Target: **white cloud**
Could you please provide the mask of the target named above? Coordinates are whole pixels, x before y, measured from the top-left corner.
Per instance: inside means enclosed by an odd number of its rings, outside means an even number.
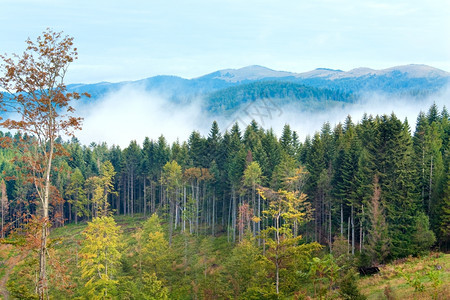
[[[420,111],[426,112],[433,103],[437,104],[440,110],[447,103],[450,96],[450,86],[439,93],[420,100],[406,97],[395,97],[373,93],[364,95],[358,103],[335,106],[331,106],[321,111],[303,111],[300,106],[294,104],[278,107],[269,101],[264,104],[259,99],[257,102],[243,105],[234,114],[226,116],[222,114],[211,115],[207,113],[201,100],[178,104],[155,92],[149,92],[141,88],[127,86],[116,92],[107,95],[91,104],[82,105],[77,108],[78,114],[84,117],[83,130],[75,134],[83,144],[88,145],[92,142],[107,142],[109,146],[114,144],[126,148],[133,139],[142,144],[144,138],[156,139],[163,134],[170,143],[178,139],[182,142],[187,140],[192,131],[197,130],[203,135],[207,136],[213,120],[217,120],[222,133],[237,122],[243,132],[253,118],[264,129],[272,128],[279,137],[285,124],[289,124],[299,135],[301,142],[308,135],[312,136],[315,132],[320,130],[325,122],[329,122],[332,128],[339,122],[344,122],[346,117],[350,115],[355,123],[361,120],[364,113],[375,116],[394,113],[402,122],[406,117],[413,133],[416,119]]]
[[[420,111],[427,112],[432,104],[436,103],[440,110],[447,104],[450,97],[450,85],[437,93],[420,100],[410,97],[404,97],[371,93],[362,96],[359,102],[352,104],[344,104],[337,106],[331,106],[321,111],[314,111],[314,112],[302,110],[299,105],[291,104],[283,106],[278,108],[272,105],[272,113],[269,117],[267,111],[261,110],[259,112],[266,115],[265,117],[258,116],[255,110],[250,107],[250,114],[246,114],[244,110],[250,105],[246,104],[226,123],[220,121],[218,125],[230,125],[235,119],[243,131],[253,117],[262,128],[267,129],[272,128],[279,138],[285,124],[289,124],[292,130],[296,130],[302,143],[307,135],[313,136],[315,132],[319,131],[325,122],[329,122],[332,128],[339,123],[343,123],[348,115],[350,115],[354,123],[359,122],[365,113],[373,116],[386,114],[389,115],[393,112],[402,121],[407,118],[412,133],[414,132],[416,120]]]
[[[93,142],[107,142],[110,146],[114,144],[126,148],[133,139],[142,144],[145,137],[157,139],[162,133],[170,143],[178,139],[185,140],[194,129],[203,127],[205,120],[202,116],[200,101],[175,105],[159,94],[129,87],[125,87],[116,92],[108,94],[92,103],[93,104],[82,105],[77,108],[78,114],[84,117],[83,130],[75,135],[84,145]]]

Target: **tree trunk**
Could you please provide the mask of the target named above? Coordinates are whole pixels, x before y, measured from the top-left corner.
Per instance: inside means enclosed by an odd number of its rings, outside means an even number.
[[[236,207],[236,195],[234,187],[232,189],[232,202],[233,200],[232,207],[232,234],[233,242],[237,241],[236,240],[236,212],[237,214]]]
[[[150,180],[150,185],[151,201],[151,205],[150,212],[152,215],[155,211],[156,206],[155,203],[156,202],[155,195],[155,187],[153,185],[153,180]]]
[[[69,215],[68,221],[71,222],[72,220],[72,206],[70,202],[68,204],[68,217]]]
[[[74,214],[75,224],[78,224],[78,211],[76,205],[74,208]]]
[[[134,170],[132,170],[131,175],[131,208],[130,206],[131,210],[131,215],[133,218],[134,214],[134,190],[135,192],[134,185]]]
[[[351,208],[351,222],[352,238],[352,255],[354,255],[355,245],[355,234],[354,217],[354,208],[352,203]]]
[[[173,208],[173,202],[170,198],[170,195],[168,195],[169,207],[169,245],[170,247],[172,242],[173,226],[173,213],[174,215]]]
[[[177,230],[178,226],[178,198],[179,190],[177,187],[176,191],[175,196],[176,194],[174,201],[174,229]]]
[[[199,183],[197,179],[196,190],[196,194],[195,198],[196,200],[196,233],[198,236],[199,232],[199,210],[200,206],[199,201],[200,201],[199,194],[200,190],[199,189]]]
[[[4,238],[4,209],[5,211],[4,206],[3,197],[1,200],[1,212],[2,216],[1,223],[1,238]],[[4,197],[4,195],[1,196]]]
[[[124,178],[123,181],[124,188],[123,193],[123,214],[126,215],[127,213],[126,207],[127,199],[128,185],[126,180]]]
[[[433,156],[431,156],[430,171],[429,188],[428,206],[428,214],[431,219],[431,205],[432,189],[432,185],[433,167]]]
[[[216,235],[215,234],[215,188],[213,189],[212,206],[212,236]]]
[[[276,253],[276,259],[275,257],[276,261],[276,293],[279,294],[279,266],[278,257],[278,253]]]
[[[275,259],[276,269],[276,293],[279,294],[279,261],[278,254],[280,242],[279,227],[280,226],[279,221],[280,216],[277,216],[275,221],[277,222],[275,224],[276,228],[276,232],[275,230],[277,246],[276,247],[276,255]]]
[[[183,189],[183,213],[182,217],[183,221],[183,233],[185,233],[186,227],[186,196],[187,198],[186,191],[186,187],[184,184]]]
[[[340,209],[341,216],[340,227],[341,236],[342,238],[344,233],[343,226],[343,218],[344,220],[343,213],[343,205],[341,202]]]
[[[331,199],[329,202],[329,238],[330,254],[332,251],[332,210]]]
[[[360,249],[359,249],[361,254],[362,253],[363,237],[363,228],[364,212],[364,205],[362,205],[362,217],[360,219]]]
[[[261,230],[261,203],[260,199],[261,199],[259,192],[258,194],[258,211],[257,213],[258,221],[257,225],[258,229],[257,228],[258,235],[260,234]],[[259,236],[258,241],[258,246],[262,245],[261,244],[261,239]]]
[[[120,215],[120,199],[121,191],[120,182],[118,188],[118,193],[119,194],[115,195],[116,205],[115,204],[116,214],[119,215]]]
[[[349,215],[348,220],[348,226],[347,237],[348,249],[348,253],[350,253],[350,230],[351,218]]]
[[[50,147],[46,171],[45,176],[45,182],[44,195],[42,199],[43,219],[42,218],[41,238],[39,258],[39,272],[38,291],[39,299],[43,299],[48,298],[47,273],[46,274],[47,262],[47,239],[49,232],[48,227],[49,217],[48,210],[50,191],[50,174],[52,165],[53,149],[54,147],[53,140],[51,137],[49,147]]]
[[[146,216],[147,200],[146,182],[146,178],[144,175],[143,194],[143,211],[144,217]]]

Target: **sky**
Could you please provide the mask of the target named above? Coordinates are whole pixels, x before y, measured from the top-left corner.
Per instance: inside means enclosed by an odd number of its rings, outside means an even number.
[[[221,69],[260,65],[276,70],[304,72],[321,67],[345,70],[361,67],[379,69],[408,64],[426,64],[450,72],[450,2],[446,0],[374,0],[307,0],[218,0],[175,1],[171,0],[128,1],[100,0],[0,0],[0,53],[21,53],[25,47],[25,40],[29,37],[33,40],[48,27],[74,37],[79,53],[79,59],[71,65],[65,83],[82,83],[131,81],[158,75],[174,75],[186,78],[194,78]]]
[[[425,64],[450,72],[450,2],[446,0],[270,0],[129,0],[125,1],[107,0],[0,0],[0,54],[23,53],[27,37],[33,40],[48,28],[72,36],[80,57],[70,67],[65,79],[66,84],[131,81],[159,75],[174,75],[186,78],[194,78],[222,69],[259,65],[276,70],[302,73],[318,68],[329,68],[347,71],[359,67],[380,69],[409,64]],[[223,132],[233,121],[220,116],[206,116],[202,108],[202,98],[174,107],[163,95],[125,86],[122,90],[107,95],[90,104],[77,107],[77,113],[84,118],[83,130],[75,135],[85,144],[105,142],[126,147],[132,139],[141,144],[146,136],[156,140],[162,133],[171,143],[176,140],[185,141],[193,129],[207,135],[213,119],[217,120]],[[278,135],[287,122],[302,138],[315,133],[327,120],[332,126],[343,121],[349,113],[357,122],[365,112],[375,114],[390,114],[393,110],[402,119],[407,118],[413,127],[419,110],[426,110],[434,101],[440,108],[448,101],[450,87],[440,94],[421,103],[414,103],[408,99],[387,99],[380,95],[367,96],[361,104],[328,111],[322,115],[311,115],[288,107],[282,108],[283,113],[262,125],[266,129],[272,127]]]

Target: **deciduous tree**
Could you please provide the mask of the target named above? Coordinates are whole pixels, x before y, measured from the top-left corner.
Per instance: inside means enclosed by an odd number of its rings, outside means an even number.
[[[21,148],[24,154],[22,158],[26,161],[30,179],[34,184],[41,207],[42,229],[40,252],[40,263],[38,292],[40,299],[47,298],[47,251],[51,179],[52,164],[54,156],[61,153],[61,148],[55,141],[58,136],[63,134],[72,135],[74,129],[81,129],[81,118],[73,116],[74,109],[70,104],[71,100],[81,98],[78,93],[67,93],[64,79],[69,66],[77,57],[77,49],[73,47],[73,37],[63,36],[62,32],[57,32],[47,29],[35,42],[29,39],[26,41],[27,47],[22,55],[14,54],[10,57],[0,55],[3,62],[0,67],[0,85],[7,93],[0,93],[0,108],[14,112],[19,119],[8,118],[0,123],[1,126],[11,130],[16,130],[32,135],[31,140],[26,143],[22,143]]]
[[[268,227],[261,232],[268,247],[266,254],[275,267],[275,281],[276,293],[279,294],[280,290],[280,271],[290,265],[292,265],[294,260],[300,260],[311,253],[312,251],[320,248],[319,244],[315,243],[299,245],[301,236],[293,237],[292,232],[292,226],[294,221],[301,222],[307,214],[307,205],[305,205],[306,195],[302,193],[280,190],[276,192],[270,189],[261,187],[258,191],[262,198],[269,202],[267,210],[262,212],[273,221],[273,225]]]
[[[110,296],[118,282],[115,278],[119,266],[121,254],[118,249],[121,246],[120,227],[116,225],[115,220],[111,217],[102,216],[104,217],[94,218],[83,232],[84,240],[82,245],[81,254],[82,259],[81,262],[82,278],[86,280],[85,287],[85,292],[89,299],[103,299]]]

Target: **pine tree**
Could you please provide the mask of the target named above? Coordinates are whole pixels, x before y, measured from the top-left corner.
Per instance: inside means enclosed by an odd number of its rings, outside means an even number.
[[[292,156],[295,156],[295,149],[293,141],[293,133],[290,128],[289,124],[285,124],[283,128],[282,134],[280,138],[280,144],[282,148],[285,152],[286,153]]]
[[[318,179],[323,169],[326,169],[326,163],[324,160],[325,149],[319,134],[320,133],[316,133],[313,138],[311,147],[308,153],[307,162],[307,167],[310,174],[309,180],[309,184],[308,188],[309,194],[313,195],[316,191]]]
[[[235,299],[244,298],[251,298],[246,296],[250,294],[263,294],[270,293],[271,284],[268,273],[269,269],[269,261],[261,255],[260,250],[255,244],[254,240],[248,239],[244,239],[232,249],[231,254],[225,264],[225,271],[233,289],[233,296]]]
[[[320,216],[320,221],[318,221],[320,225],[320,232],[319,236],[323,236],[320,243],[327,244],[332,252],[332,214],[333,210],[332,208],[333,204],[332,193],[332,184],[331,186],[332,178],[332,170],[331,165],[328,169],[324,169],[320,174],[317,186],[318,190],[318,200],[322,208],[322,212]],[[326,238],[325,237],[325,232],[329,231]]]
[[[103,299],[108,298],[114,295],[118,281],[115,277],[119,269],[121,254],[119,251],[121,245],[120,228],[115,222],[112,217],[99,217],[92,220],[83,232],[84,240],[82,244],[81,255],[82,259],[80,264],[82,273],[82,277],[85,281],[85,295],[92,299]]]
[[[188,140],[189,153],[189,157],[191,160],[190,166],[195,167],[206,167],[210,164],[205,160],[207,159],[206,150],[206,140],[202,137],[198,131],[193,131],[190,136]]]
[[[220,150],[221,145],[222,141],[222,137],[219,130],[219,126],[215,120],[212,124],[208,137],[206,141],[206,147],[207,163],[206,167],[210,168],[213,161],[217,163],[222,163],[223,157],[222,153],[223,154]]]
[[[331,130],[330,124],[328,122],[324,123],[321,129],[320,136],[323,144],[324,150],[324,159],[327,169],[332,163],[332,161],[335,155],[336,147]]]
[[[267,157],[267,167],[265,168],[267,171],[267,175],[272,174],[273,170],[274,170],[275,166],[279,164],[282,158],[282,154],[281,147],[272,129],[269,129],[263,136],[261,140],[262,146],[263,147]]]
[[[379,184],[378,176],[376,174],[373,179],[373,196],[367,204],[368,217],[370,225],[368,235],[368,239],[367,250],[374,264],[383,263],[387,257],[389,253],[389,245],[390,245],[388,233],[388,226],[386,222],[385,214],[381,199],[381,192]]]
[[[441,205],[441,214],[439,228],[439,233],[440,241],[445,245],[444,248],[448,250],[450,247],[450,174],[448,171],[448,163],[447,164],[447,177],[445,185],[444,194]],[[448,157],[447,160],[448,161]]]
[[[431,106],[428,119],[423,113],[420,113],[417,121],[416,130],[413,138],[414,152],[414,159],[416,166],[416,182],[421,194],[422,205],[433,224],[435,229],[438,225],[439,221],[438,222],[439,199],[442,198],[442,189],[440,186],[443,176],[443,165],[441,149],[442,145],[441,130],[439,120],[434,111],[437,107]]]
[[[140,162],[142,159],[142,152],[139,146],[135,140],[133,140],[128,147],[124,149],[123,154],[123,161],[125,173],[126,174],[125,183],[126,188],[125,192],[124,211],[132,216],[133,216],[136,208],[137,197],[136,184],[139,178],[139,170]]]
[[[436,238],[434,232],[428,228],[430,228],[429,219],[427,215],[423,212],[419,211],[415,217],[414,223],[415,225],[415,231],[413,235],[412,241],[414,246],[413,250],[415,255],[420,255],[430,250],[431,246],[436,242]]]
[[[419,204],[418,194],[414,185],[414,175],[412,143],[407,122],[402,123],[393,113],[391,116],[382,116],[378,128],[380,137],[378,146],[380,150],[378,154],[380,159],[378,170],[380,177],[381,196],[383,200],[383,204],[386,210],[386,214],[391,242],[391,255],[394,257],[405,257],[413,252],[412,239],[415,230],[414,223],[415,218]]]
[[[260,165],[262,172],[263,176],[264,176],[263,180],[270,178],[269,169],[270,168],[269,164],[269,160],[267,155],[262,145],[261,139],[258,139],[254,148],[252,151],[253,159],[255,161]]]

